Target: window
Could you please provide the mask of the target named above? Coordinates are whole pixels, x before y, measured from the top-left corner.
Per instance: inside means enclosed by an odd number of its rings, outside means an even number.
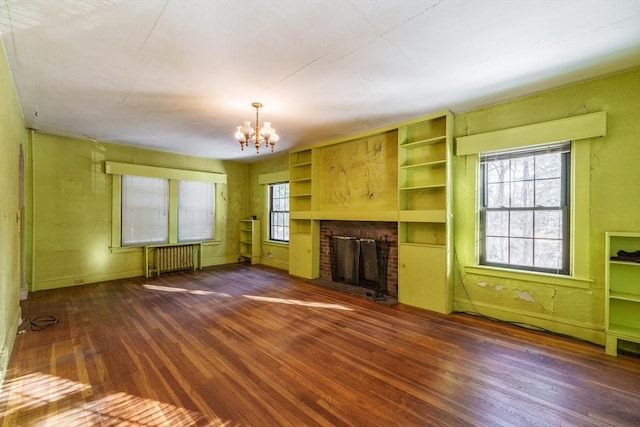
[[[268,185],[269,213],[269,240],[289,242],[289,182],[282,182],[280,183],[273,183]]]
[[[122,175],[121,226],[121,237],[123,246],[140,246],[152,244],[162,244],[176,241],[176,233],[178,242],[212,240],[214,236],[215,212],[215,184],[211,182],[180,180],[171,185],[172,180],[161,178],[127,175]],[[175,225],[172,230],[170,218],[177,216],[177,231]],[[177,198],[177,210],[175,205],[171,206],[169,200],[173,197]]]
[[[481,235],[480,264],[569,275],[569,169],[570,143],[561,143],[543,147],[481,154],[481,180],[480,231]]]
[[[214,239],[215,210],[214,195],[215,184],[210,182],[192,181],[178,181],[178,242],[209,240]]]
[[[123,175],[122,180],[122,245],[131,245],[168,243],[168,221],[169,189],[168,180],[159,178]]]

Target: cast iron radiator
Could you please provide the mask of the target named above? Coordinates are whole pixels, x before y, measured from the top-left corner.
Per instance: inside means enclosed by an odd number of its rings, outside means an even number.
[[[148,277],[154,273],[157,275],[168,272],[191,269],[195,270],[199,267],[199,258],[201,247],[201,243],[189,243],[191,244],[177,245],[151,246],[145,247],[145,253],[146,275]],[[149,254],[151,251],[153,261],[151,264]]]

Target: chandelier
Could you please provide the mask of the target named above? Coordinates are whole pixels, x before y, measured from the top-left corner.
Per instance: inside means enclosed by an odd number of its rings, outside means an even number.
[[[237,126],[237,130],[234,136],[240,144],[242,150],[251,143],[255,148],[257,153],[259,153],[260,147],[264,143],[265,147],[269,147],[273,153],[275,144],[279,139],[275,129],[271,127],[271,122],[264,122],[263,126],[260,128],[259,119],[259,110],[263,105],[257,101],[251,104],[256,110],[255,131],[251,126],[251,121],[243,121],[243,125]]]

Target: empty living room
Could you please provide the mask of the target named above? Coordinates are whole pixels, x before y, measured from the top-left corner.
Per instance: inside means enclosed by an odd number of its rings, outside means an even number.
[[[640,0],[569,0],[271,1],[96,0],[92,1],[6,0],[0,8],[0,426],[640,426]]]

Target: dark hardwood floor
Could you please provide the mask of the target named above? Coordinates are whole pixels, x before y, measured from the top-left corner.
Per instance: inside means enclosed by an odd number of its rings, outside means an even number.
[[[640,358],[631,356],[608,357],[600,346],[461,314],[443,316],[401,305],[385,305],[292,278],[277,270],[240,264],[210,268],[200,272],[174,273],[152,279],[136,278],[33,293],[23,306],[25,316],[32,318],[45,313],[58,317],[59,323],[40,331],[30,331],[18,336],[0,397],[0,415],[4,426],[164,425],[287,426],[342,425],[365,426],[640,426]]]

